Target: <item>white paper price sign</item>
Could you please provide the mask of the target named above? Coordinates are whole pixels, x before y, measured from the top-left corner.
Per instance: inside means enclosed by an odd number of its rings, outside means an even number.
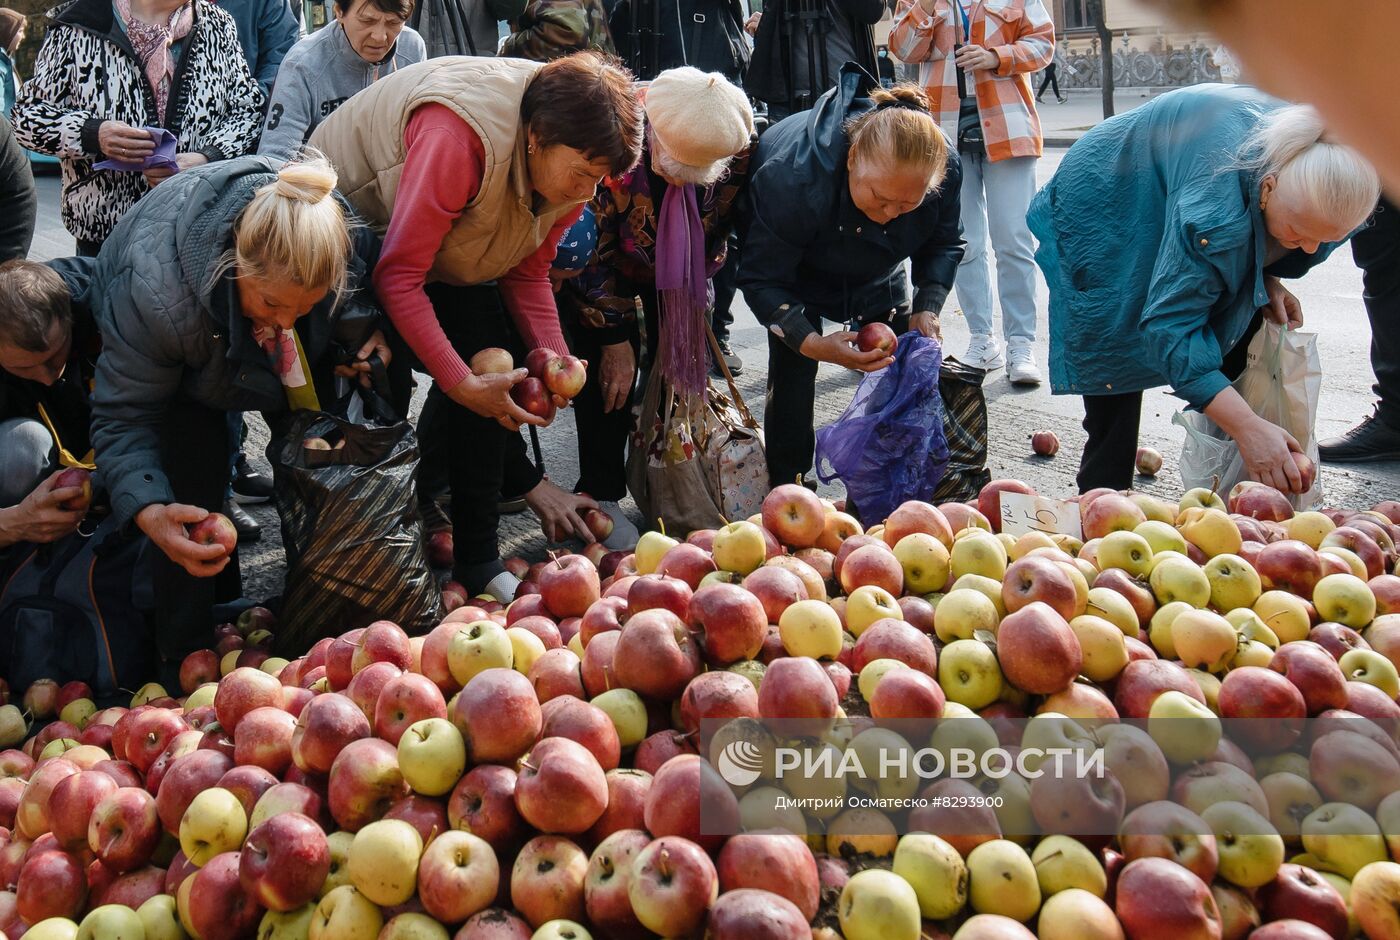
[[[1082,539],[1079,504],[1025,494],[1004,491],[1000,494],[1001,526],[1003,532],[1013,535],[1020,535],[1032,531],[1054,534],[1063,534]]]

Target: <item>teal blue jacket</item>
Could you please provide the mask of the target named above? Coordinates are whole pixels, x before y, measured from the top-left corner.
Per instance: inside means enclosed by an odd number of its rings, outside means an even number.
[[[1050,289],[1050,379],[1057,394],[1097,395],[1127,393],[1168,385],[1194,408],[1203,408],[1230,383],[1221,371],[1222,357],[1243,338],[1255,312],[1267,303],[1264,274],[1297,278],[1327,257],[1337,244],[1322,245],[1313,256],[1297,249],[1266,268],[1267,235],[1260,206],[1258,172],[1239,167],[1239,156],[1262,117],[1283,104],[1244,86],[1201,85],[1177,90],[1095,127],[1070,149],[1053,178],[1034,198],[1027,219],[1039,242],[1036,257]]]

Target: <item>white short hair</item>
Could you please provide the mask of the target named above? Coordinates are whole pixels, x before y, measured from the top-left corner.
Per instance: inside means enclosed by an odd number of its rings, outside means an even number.
[[[1359,226],[1373,213],[1381,192],[1379,177],[1374,167],[1353,148],[1328,139],[1322,118],[1314,108],[1302,104],[1278,109],[1264,118],[1242,156],[1242,166],[1256,170],[1263,176],[1274,175],[1280,188],[1296,191],[1311,208],[1332,218],[1350,230]]]

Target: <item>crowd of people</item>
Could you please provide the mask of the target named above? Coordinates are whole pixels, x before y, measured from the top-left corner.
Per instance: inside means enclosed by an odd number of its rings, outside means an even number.
[[[453,530],[453,579],[507,601],[518,583],[505,569],[496,535],[502,500],[523,496],[551,536],[593,539],[580,513],[595,506],[614,518],[609,548],[636,543],[637,529],[621,510],[639,377],[653,367],[685,386],[719,365],[690,329],[710,321],[731,370],[725,315],[736,286],[768,333],[767,458],[774,483],[811,475],[816,374],[821,361],[868,373],[891,364],[887,351],[857,349],[852,330],[876,321],[941,339],[940,314],[954,291],[973,332],[965,363],[1037,385],[1035,266],[1049,285],[1050,382],[1055,393],[1083,395],[1088,435],[1079,486],[1130,487],[1142,390],[1166,385],[1235,438],[1254,477],[1298,492],[1293,437],[1254,415],[1229,384],[1263,318],[1296,325],[1302,312],[1280,279],[1301,276],[1371,218],[1381,185],[1359,152],[1332,140],[1317,113],[1240,86],[1182,88],[1090,131],[1038,192],[1035,169],[1043,144],[1031,77],[1054,61],[1055,29],[1043,0],[900,0],[889,52],[920,70],[918,82],[884,87],[869,26],[884,12],[879,0],[822,0],[822,29],[781,1],[745,23],[732,2],[704,36],[681,29],[657,44],[634,21],[660,0],[530,0],[497,55],[437,56],[411,27],[414,0],[335,0],[335,22],[300,40],[288,0],[75,0],[58,10],[0,141],[1,198],[28,207],[28,232],[1,221],[0,404],[0,547],[65,538],[84,516],[52,482],[63,466],[94,465],[112,511],[159,549],[156,637],[167,662],[206,642],[211,606],[240,593],[236,554],[191,540],[187,528],[236,497],[266,498],[271,487],[242,458],[242,412],[260,411],[275,433],[295,410],[335,410],[348,388],[385,364],[392,407],[407,417],[415,372],[432,383],[416,425],[423,450],[418,499]],[[572,353],[589,362],[585,390],[574,400],[581,475],[566,491],[529,461],[521,430],[549,423],[510,397],[526,373],[473,369],[473,356],[490,347]],[[77,241],[76,258],[26,262],[34,201],[21,146],[61,160],[63,222]],[[371,310],[371,326],[346,340],[341,311]]]

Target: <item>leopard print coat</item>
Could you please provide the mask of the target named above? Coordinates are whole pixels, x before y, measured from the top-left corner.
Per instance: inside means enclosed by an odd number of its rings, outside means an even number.
[[[76,0],[55,10],[31,79],[25,84],[11,116],[17,139],[29,149],[62,159],[61,215],[66,228],[80,241],[102,243],[122,215],[150,189],[141,173],[94,169],[94,163],[103,159],[98,142],[98,129],[105,120],[118,120],[138,128],[158,125],[154,92],[108,0]],[[251,153],[256,144],[262,118],[263,94],[248,70],[231,16],[206,0],[194,0],[194,23],[179,52],[164,125],[177,139],[179,152],[201,153],[212,162]]]

